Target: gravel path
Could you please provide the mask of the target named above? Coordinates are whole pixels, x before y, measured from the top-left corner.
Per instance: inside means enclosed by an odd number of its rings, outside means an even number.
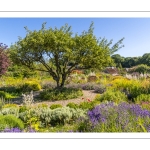
[[[84,101],[87,101],[87,99],[92,100],[90,101],[94,100],[94,99],[97,94],[98,93],[94,93],[93,90],[83,90],[83,96],[75,99],[66,100],[52,101],[54,102],[47,101],[37,102],[33,105],[37,105],[43,103],[49,105],[49,106],[53,104],[61,104],[62,106],[66,106],[68,103],[73,102],[77,104],[78,104]]]

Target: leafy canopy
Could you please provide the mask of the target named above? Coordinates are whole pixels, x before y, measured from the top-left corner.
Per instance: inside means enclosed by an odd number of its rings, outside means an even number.
[[[6,52],[8,46],[6,44],[0,43],[0,76],[4,75],[6,72],[10,64],[10,62]]]
[[[57,27],[53,28],[46,29],[45,27],[46,23],[42,23],[42,28],[38,31],[30,31],[26,26],[25,28],[27,32],[25,38],[19,37],[18,42],[11,46],[10,52],[12,60],[16,63],[19,63],[28,67],[31,69],[36,69],[36,70],[49,72],[49,73],[53,78],[59,84],[58,82],[64,82],[68,74],[70,74],[72,70],[76,68],[77,66],[82,69],[83,68],[93,68],[102,69],[112,63],[111,55],[123,46],[122,43],[123,39],[120,40],[115,44],[111,47],[109,46],[112,44],[112,40],[108,42],[105,38],[101,38],[97,39],[93,32],[94,31],[93,22],[91,24],[88,31],[84,31],[80,34],[73,34],[71,27],[66,24],[59,29]],[[63,86],[64,83],[60,84]]]

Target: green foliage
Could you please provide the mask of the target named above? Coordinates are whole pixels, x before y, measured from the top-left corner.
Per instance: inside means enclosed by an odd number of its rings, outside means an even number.
[[[78,104],[76,104],[72,102],[70,103],[69,103],[65,106],[75,109],[79,108]]]
[[[77,130],[77,131],[82,132],[90,132],[92,130],[90,120],[89,122],[88,118],[84,118],[80,117],[78,121],[77,121],[75,125]]]
[[[7,99],[15,98],[15,96],[13,96],[10,94],[6,92],[2,91],[0,91],[0,97],[4,97],[2,98]]]
[[[51,109],[61,108],[63,106],[60,104],[53,104],[50,106],[50,110]]]
[[[8,114],[13,115],[16,117],[19,117],[19,108],[15,107],[6,107],[8,108],[3,108],[1,111],[2,114],[5,115],[10,115]]]
[[[150,67],[145,64],[141,64],[137,66],[135,66],[132,70],[132,72],[137,72],[145,74],[143,73],[149,73],[150,71]]]
[[[92,109],[98,104],[99,104],[99,101],[95,100],[96,101],[86,101],[82,102],[79,104],[79,108],[87,110],[91,110]]]
[[[5,129],[6,128],[13,128],[17,127],[22,130],[23,128],[24,130],[24,123],[19,119],[12,115],[7,115],[3,116],[0,116],[0,129],[1,131]]]
[[[16,95],[20,92],[20,90],[17,86],[7,85],[9,86],[1,87],[0,90],[6,92],[10,94],[15,94],[13,95],[17,94]]]
[[[20,106],[19,109],[19,113],[25,112],[26,111],[30,109],[25,105],[22,106]]]
[[[140,101],[138,102],[143,109],[146,109],[150,111],[150,101]]]
[[[24,84],[20,86],[20,90],[23,92],[37,91],[41,89],[41,87],[39,83],[31,81],[27,81],[29,82],[25,82]]]
[[[150,94],[141,94],[137,96],[134,100],[136,103],[146,102],[150,102]]]
[[[13,108],[17,108],[20,107],[16,104],[6,104],[2,106],[4,107],[2,108],[11,108],[9,107]]]
[[[19,118],[24,122],[25,126],[29,126],[32,127],[30,126],[37,124],[35,123],[39,124],[39,118],[41,111],[40,112],[41,109],[36,108],[38,109],[34,108],[30,107],[32,108],[27,108],[29,109],[25,108],[27,110],[21,110],[23,111],[19,113]]]
[[[98,101],[99,99],[100,102],[107,101],[112,101],[116,103],[123,102],[123,101],[127,101],[127,96],[123,93],[119,91],[110,89],[107,90],[107,91],[95,99]]]
[[[64,125],[58,125],[54,127],[55,126],[52,127],[44,128],[39,131],[43,132],[53,132],[58,133],[67,132],[71,132],[76,131],[76,127],[72,124],[66,124]]]
[[[52,110],[50,109],[44,109],[40,110],[40,121],[44,124],[46,125],[44,126],[51,126],[62,125],[73,122],[74,121],[81,116],[84,117],[86,116],[86,112],[84,110],[80,109],[75,109],[67,107],[63,107],[61,108],[57,108]]]
[[[48,105],[43,103],[41,104],[40,104],[36,107],[41,108],[48,108]]]
[[[119,49],[123,47],[122,43],[123,39],[120,40],[111,47],[112,41],[113,40],[109,41],[105,38],[101,39],[100,37],[98,40],[94,34],[93,22],[91,24],[88,31],[84,31],[80,34],[74,34],[71,30],[71,26],[68,26],[67,24],[59,29],[57,27],[53,29],[53,28],[46,29],[45,26],[46,23],[42,23],[42,28],[38,31],[35,30],[33,31],[28,30],[26,26],[25,28],[27,32],[25,39],[20,37],[19,36],[19,40],[15,44],[10,47],[10,56],[12,60],[15,64],[20,64],[26,66],[31,69],[41,71],[48,72],[53,78],[57,83],[57,87],[63,87],[66,79],[69,74],[78,66],[81,68],[96,68],[101,69],[107,66],[112,63],[111,55]],[[70,62],[71,67],[67,68],[67,66]],[[37,63],[41,65],[42,66],[38,66]]]
[[[112,58],[114,61],[117,67],[119,67],[120,64],[123,68],[130,68],[138,65],[142,65],[144,64],[148,66],[150,66],[150,53],[146,53],[142,56],[136,57],[123,57],[118,54],[113,55]],[[147,68],[143,69],[145,70],[146,69],[147,71]],[[143,74],[143,70],[142,68],[142,72]],[[140,71],[141,73],[141,70]]]
[[[65,123],[69,123],[71,121],[72,115],[72,114],[69,108],[67,107],[62,107],[64,108],[60,108],[54,109],[51,113],[51,122],[50,122],[52,126],[54,126],[58,124],[63,124],[64,126]]]
[[[13,65],[9,67],[7,75],[8,74],[10,76],[17,78],[27,78],[32,77],[35,76],[33,77],[37,76],[37,72],[34,71],[29,69],[29,68],[21,66],[15,65]]]
[[[124,62],[124,57],[122,57],[118,54],[113,55],[111,56],[114,61],[116,65],[116,67],[120,67],[121,63]]]
[[[3,43],[0,43],[0,77],[6,73],[10,64],[10,62],[7,51],[8,51],[8,47],[5,43],[3,46]]]
[[[53,89],[45,90],[40,93],[40,98],[44,100],[48,100],[52,101],[57,100],[64,100],[76,98],[83,95],[83,94],[81,89],[67,88],[63,88],[61,89]]]
[[[114,80],[113,84],[113,88],[117,89],[118,90],[123,91],[123,90],[127,92],[127,94],[131,94],[133,98],[136,98],[138,95],[143,94],[149,94],[150,92],[150,81],[148,80],[133,80],[121,79],[117,79],[115,80]]]
[[[145,64],[149,66],[150,66],[150,53],[145,53],[139,60],[140,65],[141,64]]]
[[[1,110],[5,104],[5,99],[2,97],[0,97],[0,112]]]

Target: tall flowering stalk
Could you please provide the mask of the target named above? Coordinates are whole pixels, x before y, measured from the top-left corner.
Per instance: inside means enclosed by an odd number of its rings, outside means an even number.
[[[28,106],[29,106],[34,103],[33,92],[32,90],[30,93],[31,94],[22,94],[23,98],[23,104],[27,105]]]
[[[93,129],[92,131],[101,132],[149,132],[150,124],[150,111],[141,108],[140,105],[135,104],[121,103],[118,105],[114,104],[116,103],[108,102],[110,103],[104,103],[95,107],[93,110],[88,111],[88,113],[89,121],[91,122]]]

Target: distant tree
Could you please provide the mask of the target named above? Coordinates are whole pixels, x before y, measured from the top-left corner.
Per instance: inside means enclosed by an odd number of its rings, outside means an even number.
[[[114,61],[116,65],[116,67],[122,67],[122,63],[124,62],[124,57],[123,57],[118,54],[113,55],[111,56]]]
[[[136,61],[135,57],[125,57],[124,62],[122,62],[122,67],[127,68],[133,67],[133,66],[137,65],[137,59]]]
[[[32,77],[35,76],[33,77],[37,76],[37,72],[34,71],[29,69],[29,68],[23,66],[15,65],[17,64],[12,64],[10,67],[9,65],[8,72],[7,71],[8,75],[10,75],[14,77],[18,77],[27,78]]]
[[[140,58],[139,63],[141,64],[145,64],[149,66],[150,66],[150,53],[146,53]]]
[[[101,39],[97,39],[93,33],[94,29],[93,26],[93,22],[89,27],[88,31],[83,31],[80,35],[71,33],[71,27],[67,25],[63,26],[59,29],[55,27],[53,30],[53,28],[45,29],[45,23],[43,23],[42,28],[38,31],[35,30],[33,31],[28,30],[25,26],[27,33],[25,38],[19,38],[19,41],[12,45],[10,49],[10,55],[14,63],[19,64],[19,63],[30,68],[30,69],[48,72],[53,78],[57,84],[57,88],[62,88],[68,75],[74,70],[77,66],[82,69],[89,69],[93,68],[102,69],[107,66],[109,66],[112,62],[111,55],[123,46],[122,43],[123,39],[120,40],[115,44],[111,47],[109,46],[112,44],[112,40],[108,42],[105,38]],[[37,67],[37,63],[42,65],[42,67]]]
[[[6,51],[8,46],[2,43],[0,43],[0,77],[5,74],[10,64],[10,62],[8,56],[7,57]]]
[[[124,68],[131,68],[131,67],[143,64],[150,66],[150,53],[146,53],[142,56],[136,57],[123,57],[118,54],[116,54],[111,56],[114,61],[114,62],[116,65],[116,67],[122,66]]]

